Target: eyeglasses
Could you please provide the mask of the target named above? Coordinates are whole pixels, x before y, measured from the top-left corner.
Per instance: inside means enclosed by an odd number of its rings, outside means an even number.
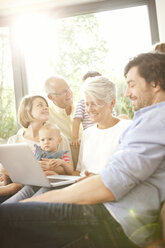
[[[70,92],[71,92],[71,88],[69,86],[68,89],[60,93],[52,93],[50,94],[56,96],[65,97],[69,91]]]

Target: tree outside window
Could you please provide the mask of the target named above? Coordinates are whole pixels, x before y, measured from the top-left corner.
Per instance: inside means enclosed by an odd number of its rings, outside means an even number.
[[[16,123],[15,104],[14,95],[13,78],[11,60],[11,58],[9,40],[9,32],[8,28],[2,27],[4,28],[0,28],[0,143],[6,142],[6,141],[16,130]]]

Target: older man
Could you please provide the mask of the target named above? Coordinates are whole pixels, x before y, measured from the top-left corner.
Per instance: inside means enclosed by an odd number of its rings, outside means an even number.
[[[56,124],[60,129],[65,136],[70,140],[71,138],[72,130],[72,126],[73,102],[72,91],[70,87],[64,78],[57,76],[55,77],[51,77],[46,80],[45,84],[45,88],[48,98],[53,102],[49,105],[50,113],[50,122],[52,122]]]
[[[136,112],[132,124],[125,130],[120,139],[120,144],[119,149],[111,158],[107,167],[101,171],[99,175],[93,175],[71,186],[58,190],[54,190],[34,198],[30,199],[28,203],[23,203],[0,206],[0,233],[1,247],[29,247],[33,248],[38,247],[53,247],[60,248],[64,247],[71,248],[75,247],[84,248],[93,247],[98,248],[102,247],[107,248],[122,248],[145,247],[154,240],[154,236],[158,226],[157,221],[161,204],[165,199],[165,108],[165,54],[158,54],[146,53],[138,56],[129,62],[125,69],[125,74],[127,83],[126,96],[130,98]]]
[[[50,121],[51,122],[56,124],[64,135],[68,138],[69,142],[71,141],[72,131],[73,113],[74,109],[73,102],[73,98],[72,91],[65,79],[59,76],[54,76],[56,77],[51,77],[46,80],[45,85],[45,90],[49,99],[52,101],[49,103]],[[74,168],[76,168],[77,162],[78,161],[79,147],[71,146],[72,158],[72,160]],[[81,134],[81,129],[80,131],[80,136]]]

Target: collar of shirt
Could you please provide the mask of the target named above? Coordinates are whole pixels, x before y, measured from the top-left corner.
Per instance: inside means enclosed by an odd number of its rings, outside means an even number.
[[[65,109],[61,108],[56,105],[51,101],[49,101],[49,107],[52,109],[56,109],[54,110],[58,113],[66,116],[67,115]],[[67,116],[72,118],[73,117],[74,109],[74,105],[72,105],[72,110],[71,115],[69,115]]]
[[[165,101],[163,102],[157,103],[146,107],[139,109],[141,110],[136,111],[133,119],[134,120],[139,117],[143,114],[152,110],[158,108],[162,106],[165,106]]]

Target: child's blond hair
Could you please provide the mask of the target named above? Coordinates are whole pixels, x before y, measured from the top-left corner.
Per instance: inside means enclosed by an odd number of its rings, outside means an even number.
[[[50,123],[46,123],[40,128],[39,132],[40,134],[40,131],[46,130],[50,130],[55,131],[58,137],[61,137],[61,133],[59,128],[55,125]]]

